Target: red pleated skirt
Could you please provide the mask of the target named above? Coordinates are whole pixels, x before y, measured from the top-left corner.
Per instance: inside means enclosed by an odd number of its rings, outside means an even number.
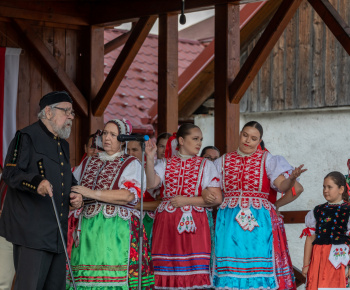
[[[318,290],[318,288],[346,288],[345,267],[342,263],[338,269],[333,266],[329,260],[329,256],[332,245],[313,245],[311,260],[307,276],[306,290]]]
[[[165,288],[200,289],[211,288],[210,273],[210,264],[211,244],[209,224],[206,212],[198,212],[192,209],[192,216],[197,228],[194,233],[184,232],[180,234],[177,229],[178,225],[183,213],[181,209],[177,209],[174,213],[170,213],[164,210],[162,213],[157,212],[153,228],[152,253],[155,275],[155,287],[159,289]]]

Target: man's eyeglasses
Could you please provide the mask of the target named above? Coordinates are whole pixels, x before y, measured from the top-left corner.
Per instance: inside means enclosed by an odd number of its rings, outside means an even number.
[[[66,116],[72,115],[74,118],[75,114],[75,113],[73,109],[67,108],[53,107],[56,109],[60,109],[58,110],[64,111]]]

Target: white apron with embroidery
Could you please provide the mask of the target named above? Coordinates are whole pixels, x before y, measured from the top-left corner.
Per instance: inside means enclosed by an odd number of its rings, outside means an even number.
[[[335,268],[336,269],[338,269],[342,263],[345,266],[347,266],[349,261],[349,247],[345,244],[341,244],[339,245],[332,245],[329,256],[329,260]]]

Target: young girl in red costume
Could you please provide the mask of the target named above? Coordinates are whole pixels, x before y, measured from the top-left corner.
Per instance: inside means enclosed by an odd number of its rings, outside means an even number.
[[[324,178],[323,189],[323,195],[328,202],[317,206],[307,214],[305,221],[306,227],[301,236],[306,235],[304,254],[304,265],[302,271],[303,275],[307,277],[306,290],[316,290],[320,288],[346,288],[346,275],[345,270],[349,260],[349,246],[350,239],[349,235],[350,225],[349,219],[350,213],[350,206],[348,202],[348,189],[344,175],[335,171],[330,173]]]

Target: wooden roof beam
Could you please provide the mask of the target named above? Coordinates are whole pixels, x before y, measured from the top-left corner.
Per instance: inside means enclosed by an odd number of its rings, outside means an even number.
[[[91,25],[100,25],[105,26],[112,25],[117,21],[127,21],[131,19],[153,15],[157,15],[169,13],[181,13],[181,1],[175,1],[153,0],[148,1],[146,6],[144,0],[133,0],[131,5],[129,1],[95,1],[92,5]],[[215,5],[220,4],[240,4],[241,0],[186,0],[185,7],[185,13],[214,8]],[[244,3],[260,2],[262,0],[245,0]]]
[[[184,118],[189,118],[202,103],[214,93],[214,39],[186,69],[179,77],[179,117]],[[241,52],[247,44],[260,30],[259,28],[262,27],[277,9],[282,0],[274,0],[276,1],[261,2],[245,5],[240,11],[240,27],[241,31],[240,36],[240,48]]]
[[[101,116],[108,105],[114,94],[121,82],[134,59],[151,29],[157,18],[157,16],[148,16],[140,19],[135,26],[132,32],[124,46],[120,54],[104,82],[96,97],[94,99],[92,103],[93,114],[96,116]]]
[[[27,8],[22,8],[24,9],[11,7],[0,5],[0,16],[5,17],[17,19],[31,20],[55,23],[68,24],[74,25],[85,26],[89,25],[88,18],[80,15],[78,16],[73,16],[53,13],[38,11],[31,10]]]
[[[238,74],[229,87],[230,102],[238,104],[260,69],[290,21],[295,14],[298,8],[303,0],[283,0],[283,1],[261,36],[251,53],[241,68]]]
[[[337,39],[347,52],[350,56],[350,28],[348,24],[344,20],[338,12],[328,0],[308,0],[314,9],[319,15]]]
[[[186,69],[179,77],[179,118],[189,118],[194,111],[208,98],[214,93],[214,39]],[[240,27],[241,31],[240,36],[240,46],[241,52],[246,47],[250,40],[254,38],[261,30],[264,26],[268,19],[270,19],[279,6],[282,0],[269,0],[271,1],[250,4],[246,5],[240,12]],[[157,102],[155,102],[149,110],[150,119],[148,122],[152,124],[156,122],[157,118]]]
[[[215,42],[214,39],[188,67],[179,77],[179,118],[187,118],[191,116],[202,103],[210,97],[214,90],[214,54]],[[197,77],[197,72],[201,72],[201,77]]]
[[[110,41],[104,45],[104,55],[105,55],[116,49],[125,44],[131,34],[131,31],[127,31],[129,32],[124,33],[121,35]]]
[[[55,58],[50,52],[40,38],[36,34],[31,27],[26,21],[15,19],[14,22],[14,26],[20,35],[27,45],[31,48],[34,53],[43,64],[57,77],[57,81],[65,88],[70,95],[74,101],[74,104],[84,116],[88,116],[88,106],[87,101],[73,82]]]
[[[125,44],[129,37],[132,31],[132,30],[135,26],[136,22],[134,22],[132,23],[132,27],[130,30],[110,41],[104,45],[104,55],[105,55],[116,49]]]

